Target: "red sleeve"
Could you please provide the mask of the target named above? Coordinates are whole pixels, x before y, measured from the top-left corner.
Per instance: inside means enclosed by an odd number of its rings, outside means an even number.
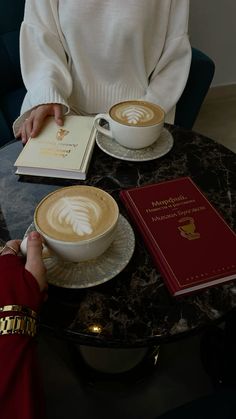
[[[37,350],[35,338],[22,335],[4,335],[0,336],[0,417],[6,419],[41,419],[44,417],[43,394],[37,359]],[[38,284],[34,277],[25,269],[24,265],[25,261],[21,258],[13,255],[0,256],[0,306],[14,304],[21,305],[25,305],[38,312],[44,298],[44,293],[40,292]]]

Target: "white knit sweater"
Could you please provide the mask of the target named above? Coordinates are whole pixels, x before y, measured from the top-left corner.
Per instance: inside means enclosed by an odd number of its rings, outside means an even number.
[[[21,116],[14,124],[15,132],[34,107],[46,103],[62,103],[65,107],[65,111],[81,114],[95,114],[99,112],[106,112],[113,103],[127,99],[144,99],[161,105],[167,113],[174,108],[186,84],[191,60],[191,50],[188,37],[188,24],[189,0],[26,0],[24,21],[21,28],[20,47],[22,75],[27,91],[22,107]]]

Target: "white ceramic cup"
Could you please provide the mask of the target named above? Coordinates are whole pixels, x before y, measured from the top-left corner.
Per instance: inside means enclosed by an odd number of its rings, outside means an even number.
[[[117,204],[111,195],[101,189],[89,186],[78,185],[64,188],[53,192],[40,201],[34,212],[34,221],[35,229],[41,234],[45,241],[45,245],[43,251],[43,257],[49,257],[56,256],[63,260],[73,262],[80,262],[90,260],[98,257],[107,250],[115,238],[119,214],[119,209]],[[62,229],[67,228],[68,222],[68,216],[70,207],[64,217],[64,209],[60,207],[62,201],[63,206],[66,199],[72,200],[71,207],[73,211],[83,192],[83,188],[89,189],[95,196],[98,200],[96,203],[91,194],[91,206],[88,211],[92,213],[97,211],[96,204],[101,198],[102,211],[105,211],[105,206],[108,202],[108,212],[112,211],[112,215],[102,231],[100,227],[102,223],[98,215],[95,228],[99,233],[91,233],[92,237],[87,233],[82,237],[78,236],[78,240],[74,239],[70,241],[67,236],[59,238],[54,231],[47,227],[45,228],[40,225],[40,219],[38,215],[38,210],[41,206],[41,210],[43,216],[48,217],[48,213],[53,214],[54,220],[62,214]],[[74,217],[81,217],[81,222],[84,226],[84,219],[88,213],[86,204],[83,200],[81,208],[85,210],[82,215],[79,209]],[[21,253],[26,254],[27,243],[25,238],[21,245]],[[61,202],[57,199],[56,194],[60,197]]]
[[[116,104],[112,106],[107,114],[98,114],[95,116],[94,123],[95,127],[99,132],[108,137],[115,140],[124,147],[132,149],[139,149],[147,147],[153,144],[159,137],[162,131],[165,119],[165,111],[159,106],[149,102],[138,100],[128,100]],[[101,121],[104,120],[108,123],[108,127],[101,126]]]

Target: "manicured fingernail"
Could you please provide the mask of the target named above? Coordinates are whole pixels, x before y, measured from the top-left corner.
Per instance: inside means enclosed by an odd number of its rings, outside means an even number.
[[[34,231],[30,233],[28,237],[29,237],[30,240],[37,240],[41,237],[40,234],[36,231]]]

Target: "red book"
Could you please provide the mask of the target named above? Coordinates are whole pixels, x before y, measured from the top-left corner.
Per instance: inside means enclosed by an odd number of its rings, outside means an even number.
[[[146,245],[171,294],[175,296],[191,293],[204,288],[236,279],[236,235],[189,177],[184,177],[177,179],[121,191],[120,197],[126,208],[131,219],[141,234]]]

